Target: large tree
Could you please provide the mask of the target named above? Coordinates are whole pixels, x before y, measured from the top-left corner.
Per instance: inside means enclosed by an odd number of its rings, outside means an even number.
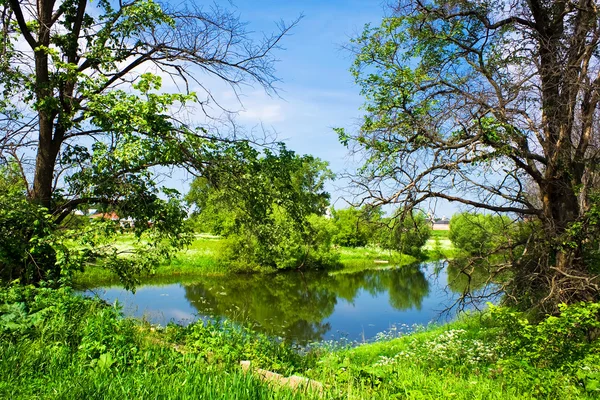
[[[6,171],[20,170],[23,192],[31,205],[49,216],[42,219],[45,225],[57,227],[77,207],[112,208],[121,216],[136,219],[136,233],[151,229],[162,234],[151,241],[160,244],[166,236],[175,245],[183,233],[176,228],[184,215],[174,201],[164,200],[176,196],[172,190],[161,195],[155,168],[170,166],[190,167],[201,173],[217,165],[222,149],[235,145],[234,141],[202,124],[205,106],[214,106],[214,98],[210,90],[210,79],[228,83],[237,92],[240,85],[256,83],[271,91],[275,82],[272,51],[290,27],[282,25],[277,33],[254,40],[236,14],[214,5],[201,6],[185,2],[176,7],[151,0],[132,0],[128,1],[46,0],[31,1],[1,0],[0,5],[0,84],[3,94],[0,104],[0,121],[3,133],[0,137],[0,162],[11,165]],[[16,264],[35,265],[35,274],[28,267],[16,270],[9,277],[35,280],[58,277],[53,255],[44,267],[29,255],[23,254]],[[162,77],[172,80],[179,88],[174,94],[161,91]],[[30,240],[37,235],[30,230],[23,240]]]
[[[598,299],[597,179],[599,127],[600,70],[598,42],[600,38],[598,3],[592,0],[570,1],[470,1],[403,0],[395,6],[379,27],[367,26],[363,34],[354,40],[355,61],[352,71],[366,99],[364,120],[358,135],[339,130],[341,140],[366,154],[367,162],[355,181],[375,204],[400,203],[408,209],[425,204],[433,199],[444,199],[482,210],[509,214],[536,223],[539,229],[523,241],[515,240],[513,246],[520,246],[507,267],[514,272],[506,287],[508,297],[528,306],[541,306],[541,310],[552,311],[557,303]]]

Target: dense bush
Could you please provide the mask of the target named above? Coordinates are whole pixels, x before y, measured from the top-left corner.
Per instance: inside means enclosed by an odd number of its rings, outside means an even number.
[[[454,214],[450,221],[450,228],[449,237],[455,247],[464,251],[470,254],[476,255],[486,254],[507,244],[514,232],[516,226],[509,217],[496,215],[467,213]]]
[[[8,281],[19,278],[26,282],[36,282],[42,278],[41,273],[45,279],[57,281],[60,277],[60,264],[57,264],[56,251],[60,245],[57,237],[52,235],[54,227],[51,217],[45,209],[26,200],[26,186],[12,163],[7,166],[0,168],[0,280]]]
[[[185,200],[194,208],[193,222],[198,229],[225,236],[224,250],[220,258],[221,264],[234,269],[284,269],[333,267],[336,263],[331,248],[332,233],[330,224],[321,220],[329,201],[329,195],[324,189],[324,183],[333,176],[326,163],[311,156],[299,156],[281,145],[276,153],[265,149],[262,154],[248,144],[243,150],[245,162],[237,165],[239,178],[233,181],[226,177],[214,176],[209,179],[205,177],[195,179]]]
[[[415,212],[400,218],[399,212],[397,217],[384,217],[380,208],[367,207],[359,208],[352,208],[333,210],[333,221],[335,225],[335,233],[333,239],[333,243],[340,246],[353,247],[360,247],[369,245],[378,246],[385,249],[397,250],[405,254],[418,257],[422,254],[421,249],[427,241],[431,233],[431,228],[424,214]]]
[[[362,247],[372,242],[377,227],[374,220],[378,218],[364,209],[360,209],[351,207],[344,209],[334,209],[332,213],[332,217],[335,227],[335,234],[333,238],[334,245],[349,247]]]
[[[380,228],[381,245],[385,248],[396,250],[408,255],[419,257],[422,255],[421,248],[425,245],[431,234],[431,227],[425,215],[421,213],[416,212],[401,219],[390,220],[388,223],[392,226],[384,226]]]
[[[226,237],[220,258],[221,261],[237,270],[275,268],[273,269],[328,268],[336,266],[338,257],[331,247],[333,229],[331,222],[324,217],[315,215],[308,216],[303,227],[299,227],[281,207],[274,207],[269,219],[258,226],[238,228],[236,232],[230,234]]]

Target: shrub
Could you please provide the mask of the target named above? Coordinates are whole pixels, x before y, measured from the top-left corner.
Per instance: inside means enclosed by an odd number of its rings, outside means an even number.
[[[372,241],[375,230],[369,218],[369,214],[360,209],[351,207],[346,209],[333,210],[333,220],[335,227],[335,233],[333,239],[334,245],[349,247],[360,247],[365,246]]]
[[[274,206],[269,221],[264,221],[261,225],[252,227],[241,227],[226,238],[223,250],[221,254],[221,261],[239,270],[269,268],[282,270],[300,268],[328,268],[336,265],[338,256],[332,250],[331,246],[333,231],[332,225],[325,217],[314,215],[307,216],[304,224],[299,224],[293,220],[283,208]]]
[[[421,248],[425,245],[431,234],[431,228],[428,221],[423,213],[416,212],[407,216],[401,220],[390,220],[391,228],[384,226],[380,228],[380,234],[382,247],[399,251],[405,254],[417,257],[422,256]]]
[[[464,251],[469,254],[480,255],[485,254],[506,244],[512,234],[514,226],[509,217],[505,216],[491,215],[468,213],[460,213],[453,216],[450,221],[450,228],[449,237],[455,247]]]

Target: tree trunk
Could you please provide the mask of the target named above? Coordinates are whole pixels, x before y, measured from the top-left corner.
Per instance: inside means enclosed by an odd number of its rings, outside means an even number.
[[[32,201],[46,208],[51,212],[52,206],[52,190],[54,174],[54,168],[57,154],[56,147],[53,143],[52,139],[53,125],[51,120],[50,122],[45,114],[40,112],[39,117],[39,142],[36,160],[32,197]]]
[[[56,114],[56,107],[54,103],[53,93],[50,87],[48,54],[45,48],[49,47],[52,12],[54,4],[54,0],[40,0],[37,4],[39,21],[38,36],[38,48],[34,49],[35,56],[36,89],[39,129],[39,140],[34,177],[32,197],[32,201],[51,210],[52,206],[52,192],[55,164],[59,146],[53,142],[53,127]]]

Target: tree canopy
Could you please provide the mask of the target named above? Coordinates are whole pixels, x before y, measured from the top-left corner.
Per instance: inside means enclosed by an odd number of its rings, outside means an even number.
[[[85,0],[41,0],[36,2],[7,0],[0,2],[0,86],[3,96],[0,102],[0,164],[16,166],[28,206],[41,208],[50,216],[44,221],[52,232],[77,208],[91,207],[115,211],[119,217],[135,219],[137,235],[154,233],[152,240],[140,240],[139,254],[150,254],[156,246],[148,243],[182,244],[181,220],[185,215],[177,204],[177,192],[163,188],[157,178],[158,168],[177,166],[190,168],[197,174],[209,175],[209,170],[219,168],[223,150],[237,145],[240,136],[231,137],[205,123],[202,115],[215,101],[206,80],[214,79],[226,82],[237,92],[241,84],[257,84],[269,91],[274,91],[274,49],[293,23],[255,41],[236,14],[218,6],[203,7],[187,1],[177,6],[144,0],[89,2]],[[35,265],[36,272],[9,274],[27,281],[59,278],[61,271],[56,268],[56,253],[43,263],[24,253],[17,261]],[[163,77],[171,80],[180,88],[172,94],[161,90]],[[23,240],[28,243],[35,235],[34,231],[25,229]]]
[[[222,256],[229,265],[235,264],[244,269],[275,267],[281,269],[309,267],[321,267],[331,265],[335,258],[330,249],[332,233],[328,223],[321,218],[329,204],[329,194],[325,190],[324,183],[333,177],[327,163],[309,155],[299,156],[281,144],[277,152],[265,148],[262,155],[250,145],[237,147],[237,151],[244,154],[232,154],[231,169],[222,174],[212,175],[210,180],[200,176],[193,182],[186,199],[195,209],[197,225],[211,232],[225,236],[228,240]]]
[[[510,264],[514,278],[505,286],[509,296],[525,306],[554,312],[558,303],[598,299],[597,217],[598,113],[600,82],[598,4],[594,1],[464,1],[404,0],[397,3],[379,27],[368,26],[352,43],[356,56],[352,71],[365,99],[365,116],[358,134],[337,130],[341,140],[359,152],[365,152],[367,161],[354,181],[374,204],[400,204],[408,209],[426,205],[430,199],[445,199],[478,209],[504,213],[530,221],[539,221],[539,228],[524,243]]]

